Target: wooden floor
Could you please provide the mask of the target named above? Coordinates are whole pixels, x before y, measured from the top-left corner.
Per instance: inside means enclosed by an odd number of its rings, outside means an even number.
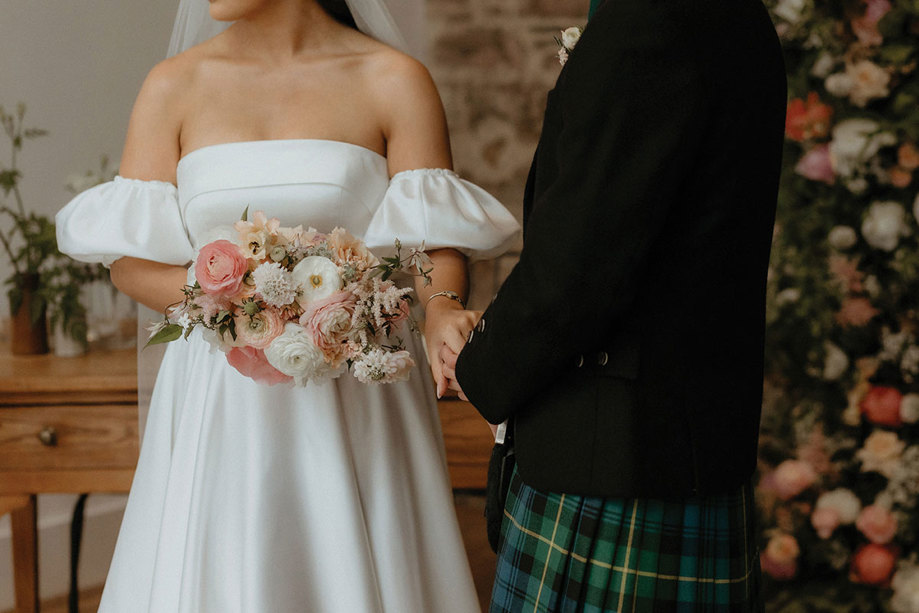
[[[495,568],[495,557],[488,544],[485,530],[484,509],[484,496],[464,493],[457,493],[455,497],[457,514],[479,598],[483,611],[487,611]],[[98,609],[102,586],[84,589],[81,593],[79,613],[93,613]],[[67,598],[63,597],[42,602],[41,613],[68,613]]]

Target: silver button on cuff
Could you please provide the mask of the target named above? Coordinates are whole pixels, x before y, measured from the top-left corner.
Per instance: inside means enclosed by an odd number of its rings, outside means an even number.
[[[476,330],[481,333],[485,333],[484,332],[486,328],[486,323],[484,318],[481,318],[476,326]]]
[[[583,355],[579,355],[577,359],[577,368],[579,368],[583,367],[584,363],[584,359]]]
[[[473,329],[474,330],[470,330],[467,339],[467,344],[472,342],[475,330]]]
[[[605,366],[608,362],[609,357],[607,353],[607,352],[604,351],[599,353],[598,358],[598,362],[599,366]]]

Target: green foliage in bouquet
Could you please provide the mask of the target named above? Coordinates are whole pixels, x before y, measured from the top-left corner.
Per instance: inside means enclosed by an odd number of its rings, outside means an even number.
[[[767,340],[767,395],[762,426],[759,494],[766,589],[771,611],[919,611],[919,365],[919,77],[919,3],[915,0],[766,0],[785,50],[790,85],[784,165],[768,289]]]

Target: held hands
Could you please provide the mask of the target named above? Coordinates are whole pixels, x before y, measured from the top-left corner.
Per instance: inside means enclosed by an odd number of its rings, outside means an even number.
[[[469,333],[475,326],[482,315],[481,311],[465,311],[460,304],[451,300],[440,299],[431,301],[428,305],[426,311],[425,336],[438,398],[451,389],[458,391],[461,398],[467,400],[455,378],[456,359],[465,344]]]

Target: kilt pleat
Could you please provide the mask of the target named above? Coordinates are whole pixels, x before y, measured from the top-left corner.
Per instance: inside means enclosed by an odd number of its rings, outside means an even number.
[[[599,613],[609,611],[632,612],[758,612],[762,610],[758,592],[759,570],[753,535],[752,492],[748,485],[729,494],[676,501],[590,497],[540,492],[525,484],[516,470],[512,476],[501,532],[497,568],[490,613]]]

